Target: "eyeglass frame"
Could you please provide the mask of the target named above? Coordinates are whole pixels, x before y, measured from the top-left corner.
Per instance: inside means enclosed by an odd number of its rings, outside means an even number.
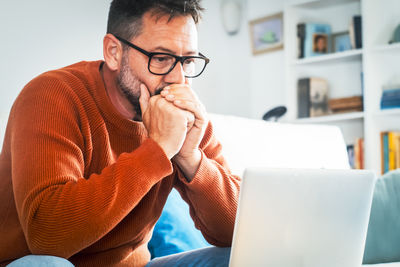
[[[119,41],[140,52],[145,55],[149,58],[148,63],[148,68],[149,72],[155,75],[159,75],[160,76],[169,74],[175,67],[179,60],[183,67],[184,60],[185,61],[190,58],[197,58],[204,59],[205,61],[203,68],[200,73],[194,76],[189,76],[185,74],[186,79],[187,78],[195,78],[201,75],[204,71],[207,65],[210,61],[210,60],[201,53],[199,53],[199,56],[178,56],[173,54],[162,52],[149,52],[137,46],[123,38],[116,35],[114,35],[115,38],[119,40]],[[175,58],[175,61],[167,72],[162,74],[152,72],[150,68],[150,63],[153,56],[155,56],[156,55],[166,55]]]

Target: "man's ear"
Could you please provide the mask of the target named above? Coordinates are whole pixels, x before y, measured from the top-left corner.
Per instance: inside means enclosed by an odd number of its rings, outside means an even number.
[[[118,39],[116,39],[114,35],[110,34],[106,34],[104,37],[103,42],[103,55],[106,63],[109,69],[113,71],[117,71],[121,65],[122,58],[123,54],[123,49],[122,45]]]

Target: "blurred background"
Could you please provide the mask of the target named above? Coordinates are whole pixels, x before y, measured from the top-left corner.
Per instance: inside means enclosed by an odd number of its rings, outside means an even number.
[[[194,80],[193,87],[209,112],[259,119],[268,111],[279,106],[287,107],[287,112],[280,121],[293,123],[330,124],[340,127],[349,150],[349,156],[354,168],[367,168],[387,170],[400,167],[400,146],[396,146],[395,158],[387,159],[382,151],[391,149],[387,144],[393,139],[400,145],[400,9],[400,0],[202,0],[206,10],[199,26],[199,50],[212,60],[204,73]],[[102,60],[102,40],[105,35],[108,11],[111,0],[14,0],[2,2],[0,13],[1,50],[0,71],[0,139],[2,143],[9,111],[15,98],[28,81],[45,71],[58,68],[84,60]]]

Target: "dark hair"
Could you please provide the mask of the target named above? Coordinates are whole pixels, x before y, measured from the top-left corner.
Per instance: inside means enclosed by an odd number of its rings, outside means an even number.
[[[201,13],[204,9],[200,5],[201,0],[113,0],[111,3],[109,12],[107,28],[107,32],[129,40],[140,34],[142,26],[142,17],[146,12],[151,11],[153,16],[154,15],[159,18],[165,15],[168,15],[170,20],[178,16],[191,16],[196,24],[198,23],[201,18]]]

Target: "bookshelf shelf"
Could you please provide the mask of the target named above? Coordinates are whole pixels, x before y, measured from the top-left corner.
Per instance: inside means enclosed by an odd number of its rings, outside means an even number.
[[[395,50],[400,51],[400,43],[396,43],[394,44],[390,44],[382,45],[374,47],[373,51],[374,50],[376,52],[388,52],[397,51]]]
[[[400,115],[400,108],[392,108],[394,109],[389,109],[381,110],[374,115],[378,116],[389,116]]]
[[[364,117],[364,112],[350,112],[348,113],[336,114],[324,116],[308,118],[303,118],[297,119],[293,122],[298,123],[326,123],[337,122],[355,120],[362,120]]]
[[[362,49],[354,49],[356,50],[352,50],[341,52],[328,54],[326,55],[310,57],[311,58],[305,58],[294,61],[293,65],[298,65],[296,66],[302,65],[306,65],[316,63],[323,63],[330,62],[338,60],[348,60],[361,59],[362,53]]]
[[[326,0],[322,1],[316,0],[310,0],[303,3],[300,3],[296,5],[297,7],[311,9],[318,9],[325,8],[329,7],[336,6],[339,4],[343,4],[360,1],[358,0]]]

